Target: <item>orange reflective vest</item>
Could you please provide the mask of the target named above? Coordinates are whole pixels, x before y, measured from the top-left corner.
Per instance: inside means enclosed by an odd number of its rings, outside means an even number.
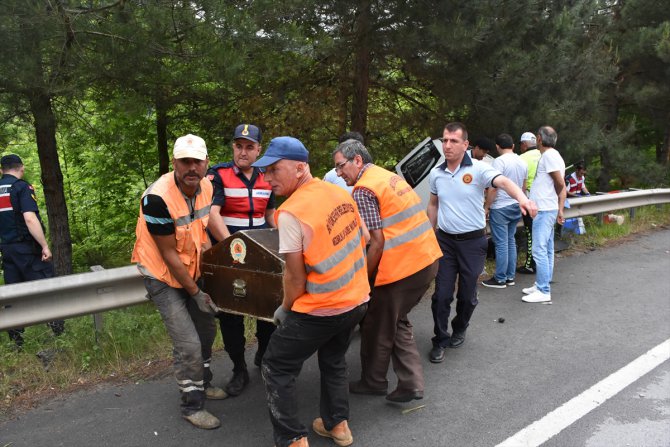
[[[355,185],[354,190],[358,188],[366,188],[375,194],[379,201],[383,235],[385,240],[383,253],[379,264],[375,282],[376,286],[392,283],[408,277],[431,264],[442,256],[435,234],[419,197],[404,179],[399,176],[375,165],[371,165],[362,175]]]
[[[360,218],[354,201],[344,189],[314,178],[294,192],[278,209],[274,219],[278,222],[279,212],[289,212],[303,224],[308,226],[313,232],[312,241],[303,253],[307,279],[304,294],[297,298],[292,305],[292,311],[308,313],[318,309],[341,309],[354,307],[366,301],[370,290],[367,277],[367,270],[365,254],[365,242],[362,234]]]
[[[165,202],[175,227],[176,248],[180,259],[193,279],[197,280],[200,276],[200,257],[202,246],[207,240],[206,229],[209,217],[209,212],[212,200],[213,188],[211,182],[204,177],[200,183],[200,188],[191,211],[187,201],[175,182],[174,171],[163,175],[144,192],[142,198],[149,194],[159,195]],[[184,288],[170,272],[152,236],[148,230],[144,215],[141,206],[136,228],[136,241],[132,255],[131,262],[138,263],[138,267],[143,274],[150,276],[175,288]]]

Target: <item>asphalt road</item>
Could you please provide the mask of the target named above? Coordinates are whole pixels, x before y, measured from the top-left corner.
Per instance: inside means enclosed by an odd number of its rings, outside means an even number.
[[[551,305],[521,303],[521,288],[531,285],[533,277],[519,275],[516,286],[501,290],[480,288],[480,303],[474,314],[464,347],[448,351],[445,363],[434,365],[425,360],[426,398],[404,405],[388,403],[383,397],[351,396],[351,426],[357,446],[496,446],[670,338],[670,230],[666,229],[608,248],[557,260]],[[222,428],[212,431],[197,430],[179,418],[178,395],[172,376],[152,382],[119,386],[106,385],[47,403],[0,426],[0,446],[260,446],[272,446],[271,432],[259,370],[253,367],[251,385],[241,397],[207,403],[207,408],[222,419]],[[662,350],[664,361],[562,430],[542,444],[551,447],[575,446],[600,447],[625,446],[670,447],[670,347]],[[316,362],[312,359],[305,365],[298,381],[301,419],[308,425],[317,414],[319,378]],[[432,331],[429,294],[410,315],[421,352],[428,356]],[[231,363],[222,353],[214,361],[215,382],[222,385],[229,378]],[[356,378],[360,372],[357,336],[348,353],[351,378]],[[329,446],[333,443],[312,434],[309,439],[312,446]],[[250,366],[254,348],[247,351]]]

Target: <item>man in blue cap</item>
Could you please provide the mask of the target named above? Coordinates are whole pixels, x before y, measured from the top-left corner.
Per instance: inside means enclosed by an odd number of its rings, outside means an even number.
[[[52,261],[52,254],[49,248],[39,214],[34,187],[22,179],[26,170],[20,157],[15,154],[2,156],[0,163],[3,173],[0,182],[0,249],[2,253],[4,277],[5,284],[11,284],[54,277],[54,273]],[[23,328],[16,328],[8,331],[9,336],[20,349],[23,344]],[[56,336],[64,332],[64,320],[56,320],[48,324]]]
[[[320,416],[313,421],[312,430],[320,436],[331,438],[339,446],[350,446],[354,441],[348,425],[349,414],[347,370],[345,357],[354,327],[360,322],[366,312],[370,289],[368,282],[365,254],[365,240],[361,219],[351,195],[344,189],[312,177],[308,162],[308,152],[300,141],[291,137],[279,137],[272,140],[265,155],[253,165],[266,168],[265,178],[270,184],[274,193],[288,198],[277,210],[276,219],[279,235],[279,252],[284,255],[283,301],[274,314],[278,326],[271,338],[262,362],[261,372],[264,380],[275,445],[279,447],[308,446],[308,431],[298,418],[296,380],[305,361],[317,351],[321,376]]]
[[[252,166],[260,154],[261,149],[262,133],[255,124],[240,124],[235,129],[233,137],[233,158],[231,162],[220,163],[210,168],[207,174],[214,188],[214,196],[211,209],[208,229],[213,245],[240,230],[274,227],[275,197],[261,169]],[[244,316],[223,312],[218,315],[225,350],[233,363],[233,375],[225,388],[228,395],[237,397],[249,383],[249,375],[245,358]],[[256,335],[258,342],[258,348],[254,360],[254,365],[259,366],[263,355],[275,326],[270,322],[256,320]]]

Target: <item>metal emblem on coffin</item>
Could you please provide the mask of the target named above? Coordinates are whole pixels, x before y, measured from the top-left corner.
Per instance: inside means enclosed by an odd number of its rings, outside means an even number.
[[[247,252],[246,244],[241,238],[236,238],[230,242],[230,251],[233,261],[233,262],[243,264],[245,260]]]

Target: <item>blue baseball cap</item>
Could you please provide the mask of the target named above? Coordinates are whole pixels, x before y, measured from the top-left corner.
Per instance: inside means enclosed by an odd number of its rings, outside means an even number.
[[[280,160],[284,159],[297,161],[308,162],[309,157],[309,153],[301,141],[293,137],[287,136],[280,137],[277,137],[271,140],[265,153],[262,157],[251,165],[255,167],[266,167],[275,163]]]
[[[233,139],[246,139],[257,143],[261,143],[262,135],[260,130],[257,126],[250,124],[240,124],[235,128],[234,135]]]

